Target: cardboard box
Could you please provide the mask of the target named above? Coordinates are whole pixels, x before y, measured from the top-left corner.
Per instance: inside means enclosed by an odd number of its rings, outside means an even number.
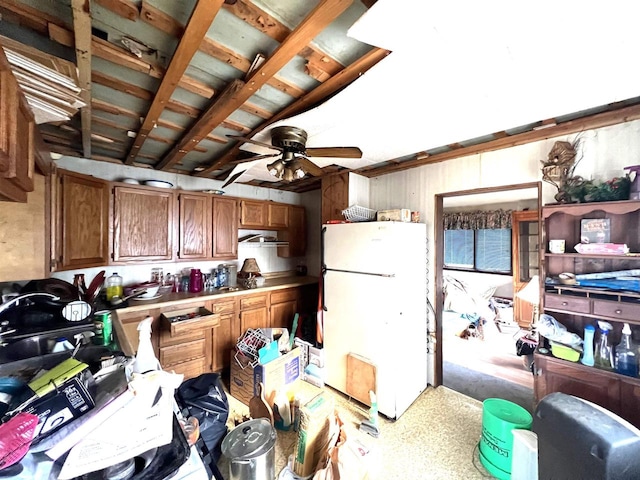
[[[48,393],[28,406],[22,411],[39,416],[39,420],[34,437],[35,440],[39,440],[51,434],[69,422],[83,415],[95,407],[95,402],[90,389],[93,383],[91,374],[89,370],[84,371],[61,384],[55,390]]]
[[[253,368],[249,365],[249,359],[240,353],[232,352],[230,378],[230,394],[247,405],[257,391],[256,385],[261,382],[264,384],[264,394],[267,399],[275,392],[284,388],[288,391],[294,389],[296,382],[300,379],[302,372],[300,360],[300,348],[295,348],[290,352],[281,356],[263,365],[258,365]],[[236,359],[240,361],[241,366]]]
[[[300,423],[295,451],[294,472],[297,476],[306,477],[314,473],[318,463],[328,451],[330,441],[339,428],[335,414],[335,408],[333,400],[326,391],[322,391],[300,408]]]
[[[392,221],[407,222],[411,222],[411,211],[408,209],[393,209],[391,210],[381,210],[377,212],[377,221]]]

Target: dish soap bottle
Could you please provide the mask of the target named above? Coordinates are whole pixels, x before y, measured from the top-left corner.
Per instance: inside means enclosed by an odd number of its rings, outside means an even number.
[[[580,361],[583,364],[589,366],[594,366],[594,354],[593,350],[594,346],[593,344],[595,331],[595,327],[589,324],[584,327],[583,355]]]
[[[115,296],[122,298],[123,296],[123,280],[121,276],[114,272],[107,280],[106,285],[106,297],[109,302]]]
[[[638,377],[638,366],[636,353],[636,349],[632,343],[631,336],[631,330],[629,324],[625,322],[622,332],[622,341],[616,346],[615,353],[615,372],[632,377]]]
[[[609,340],[608,334],[613,328],[610,323],[603,321],[598,321],[598,324],[600,333],[600,337],[595,350],[595,365],[596,367],[608,370],[613,370],[614,366],[613,352]]]

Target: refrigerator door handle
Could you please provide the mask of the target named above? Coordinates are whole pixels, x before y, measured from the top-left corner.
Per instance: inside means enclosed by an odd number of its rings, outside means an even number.
[[[391,274],[377,273],[357,271],[338,269],[327,269],[325,264],[324,266],[323,264],[323,275],[328,271],[357,274],[366,275],[376,276],[388,278],[394,278],[396,274]]]

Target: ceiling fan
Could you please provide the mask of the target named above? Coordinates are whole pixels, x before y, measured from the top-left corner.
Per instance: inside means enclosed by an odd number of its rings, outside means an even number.
[[[245,137],[233,135],[228,135],[228,137],[272,149],[278,150],[282,153],[253,156],[244,161],[250,161],[282,155],[266,167],[269,173],[276,178],[288,182],[303,178],[307,173],[313,176],[321,176],[324,171],[307,157],[362,158],[362,151],[356,147],[306,147],[307,132],[300,128],[292,126],[280,126],[271,129],[271,145]]]

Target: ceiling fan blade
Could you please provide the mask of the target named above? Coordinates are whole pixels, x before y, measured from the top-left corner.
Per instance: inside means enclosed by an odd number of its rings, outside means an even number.
[[[324,171],[310,160],[304,157],[300,156],[301,157],[296,157],[296,159],[306,172],[313,176],[322,176],[324,173]]]
[[[233,175],[225,182],[221,188],[224,188],[236,181],[240,176],[246,172],[246,170],[242,170]]]
[[[275,154],[270,154],[258,155],[250,157],[233,160],[229,162],[229,164],[233,164],[235,165],[252,161],[259,160],[267,158],[275,157],[280,155],[280,153],[273,153]]]
[[[249,143],[268,148],[282,151],[283,149],[284,148],[274,146],[269,144],[254,140],[246,137],[235,135],[227,135],[228,138],[232,138],[233,139],[242,141],[244,143]]]
[[[306,155],[312,157],[328,157],[351,158],[362,158],[362,151],[357,147],[321,147],[317,148],[306,148]]]

